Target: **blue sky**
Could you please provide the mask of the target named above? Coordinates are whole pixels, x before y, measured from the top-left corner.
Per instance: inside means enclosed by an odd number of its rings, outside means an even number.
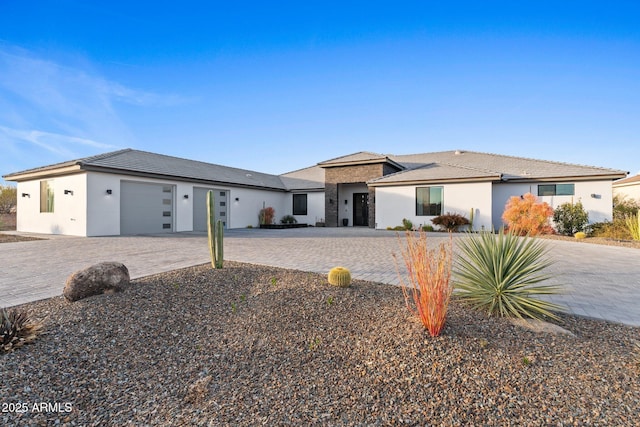
[[[247,2],[82,1],[76,0],[38,1],[0,0],[0,175],[127,147],[270,173],[282,173],[358,151],[400,154],[463,149],[607,167],[638,173],[640,167],[640,2],[467,2],[345,2]]]

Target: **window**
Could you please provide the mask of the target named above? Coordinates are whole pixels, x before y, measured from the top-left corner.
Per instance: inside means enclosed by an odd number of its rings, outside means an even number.
[[[40,181],[40,212],[45,213],[54,213],[54,196],[53,181],[49,180]]]
[[[442,214],[443,194],[443,187],[418,187],[416,190],[416,216],[437,216]]]
[[[575,191],[574,184],[552,184],[548,185],[538,185],[538,196],[544,196],[567,195],[574,195]]]
[[[307,215],[307,194],[293,194],[293,215]]]

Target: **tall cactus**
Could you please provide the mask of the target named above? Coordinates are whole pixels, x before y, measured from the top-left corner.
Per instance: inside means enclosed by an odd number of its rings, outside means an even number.
[[[209,249],[211,258],[212,267],[218,269],[223,268],[223,225],[221,220],[215,221],[215,199],[214,192],[211,190],[207,192],[207,208],[208,220],[207,224]]]

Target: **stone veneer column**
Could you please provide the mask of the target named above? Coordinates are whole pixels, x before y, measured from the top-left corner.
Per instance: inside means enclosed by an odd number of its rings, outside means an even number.
[[[325,227],[338,227],[338,205],[337,201],[338,193],[338,187],[337,183],[333,183],[325,182]]]

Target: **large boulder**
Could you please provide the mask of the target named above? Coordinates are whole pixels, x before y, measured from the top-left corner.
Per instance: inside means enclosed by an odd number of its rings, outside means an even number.
[[[73,273],[67,280],[63,292],[64,297],[71,302],[79,300],[95,295],[106,293],[123,291],[130,284],[130,277],[128,269],[124,264],[117,262],[103,262]]]

